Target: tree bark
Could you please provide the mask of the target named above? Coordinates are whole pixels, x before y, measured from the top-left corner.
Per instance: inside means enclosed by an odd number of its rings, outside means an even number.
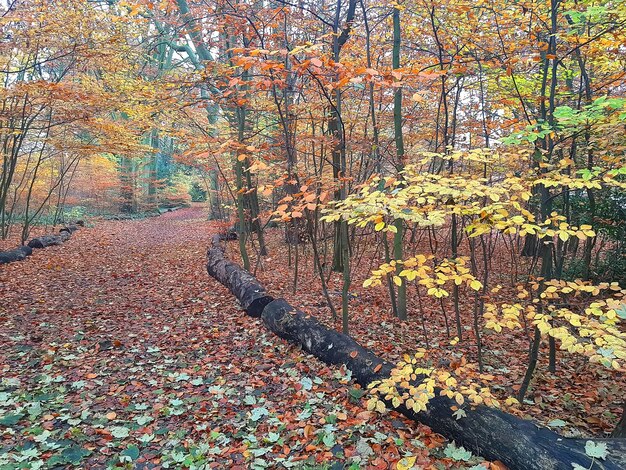
[[[40,249],[55,245],[60,245],[69,239],[71,235],[70,232],[64,231],[57,235],[46,235],[32,239],[27,243],[30,248]]]
[[[70,234],[72,234],[76,231],[79,230],[79,226],[76,224],[70,224],[61,228],[59,232],[61,233],[66,232]]]
[[[33,251],[31,247],[27,246],[22,246],[15,249],[2,252],[0,252],[0,264],[5,264],[17,261],[20,261],[31,255]]]
[[[274,300],[257,281],[255,277],[235,263],[232,262],[225,258],[224,249],[221,245],[221,239],[232,239],[231,235],[215,235],[212,241],[212,245],[208,252],[207,259],[207,270],[210,275],[221,282],[224,285],[235,295],[248,315],[258,318],[267,304]]]
[[[395,410],[414,420],[427,425],[445,437],[492,461],[499,460],[514,470],[533,470],[556,469],[571,470],[573,463],[589,468],[620,470],[626,467],[626,439],[593,439],[607,445],[609,454],[605,460],[593,460],[585,454],[586,439],[573,439],[565,438],[552,431],[494,408],[483,406],[471,407],[464,404],[465,417],[456,420],[452,408],[458,403],[444,396],[438,396],[429,402],[428,411],[417,413],[400,406]],[[327,364],[344,365],[349,368],[355,381],[365,387],[374,380],[380,380],[388,376],[394,365],[383,360],[348,336],[326,328],[313,317],[298,310],[283,299],[273,299],[253,276],[234,263],[225,259],[224,249],[221,245],[222,237],[215,235],[208,253],[207,269],[210,275],[227,287],[239,300],[248,314],[255,317],[261,317],[266,326],[280,337],[294,343]]]

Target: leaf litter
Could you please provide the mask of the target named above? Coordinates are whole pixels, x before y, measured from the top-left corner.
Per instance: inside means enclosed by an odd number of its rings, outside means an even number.
[[[349,370],[328,367],[265,330],[261,322],[245,316],[225,289],[205,274],[205,251],[215,227],[197,206],[150,219],[135,221],[100,221],[93,227],[77,232],[69,243],[0,269],[0,469],[53,468],[329,468],[415,468],[468,468],[482,462],[476,457],[455,461],[443,438],[395,414],[382,416],[363,410],[363,391],[351,384]]]

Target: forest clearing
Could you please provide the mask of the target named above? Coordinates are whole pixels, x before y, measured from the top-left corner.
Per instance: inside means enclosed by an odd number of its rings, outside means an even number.
[[[626,468],[626,3],[608,0],[406,0],[388,3],[371,0],[300,1],[160,0],[6,0],[0,3],[0,147],[0,469],[122,468],[203,468],[587,470]]]

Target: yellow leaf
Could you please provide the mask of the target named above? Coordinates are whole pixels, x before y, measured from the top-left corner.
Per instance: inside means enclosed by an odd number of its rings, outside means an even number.
[[[376,398],[372,398],[367,401],[367,409],[368,411],[372,411],[376,408],[377,400]]]
[[[473,280],[472,282],[471,280],[470,287],[473,289],[477,291],[481,289],[482,288],[482,284],[481,282],[477,280]]]
[[[505,404],[508,406],[512,406],[520,403],[519,402],[516,398],[510,397],[506,399]]]
[[[564,231],[560,231],[559,234],[559,238],[564,242],[565,242],[569,239],[569,235],[568,233]]]
[[[409,457],[405,457],[399,461],[397,463],[396,469],[399,470],[410,470],[415,464],[417,458],[416,456],[413,456]]]
[[[375,231],[380,231],[385,227],[385,223],[384,222],[380,222],[375,225]]]
[[[401,286],[402,285],[402,281],[400,277],[398,276],[393,276],[393,281],[397,286]]]

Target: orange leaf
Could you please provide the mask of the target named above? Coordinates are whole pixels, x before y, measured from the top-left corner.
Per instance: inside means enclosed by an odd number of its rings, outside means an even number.
[[[107,419],[112,420],[116,418],[117,414],[114,412],[110,412],[105,415]]]
[[[505,464],[498,460],[495,461],[490,463],[490,469],[493,470],[508,470],[508,468]]]
[[[358,352],[357,351],[353,351],[348,355],[352,358],[356,358],[358,354]]]
[[[374,369],[374,372],[379,372],[382,368],[382,364],[378,364]]]

